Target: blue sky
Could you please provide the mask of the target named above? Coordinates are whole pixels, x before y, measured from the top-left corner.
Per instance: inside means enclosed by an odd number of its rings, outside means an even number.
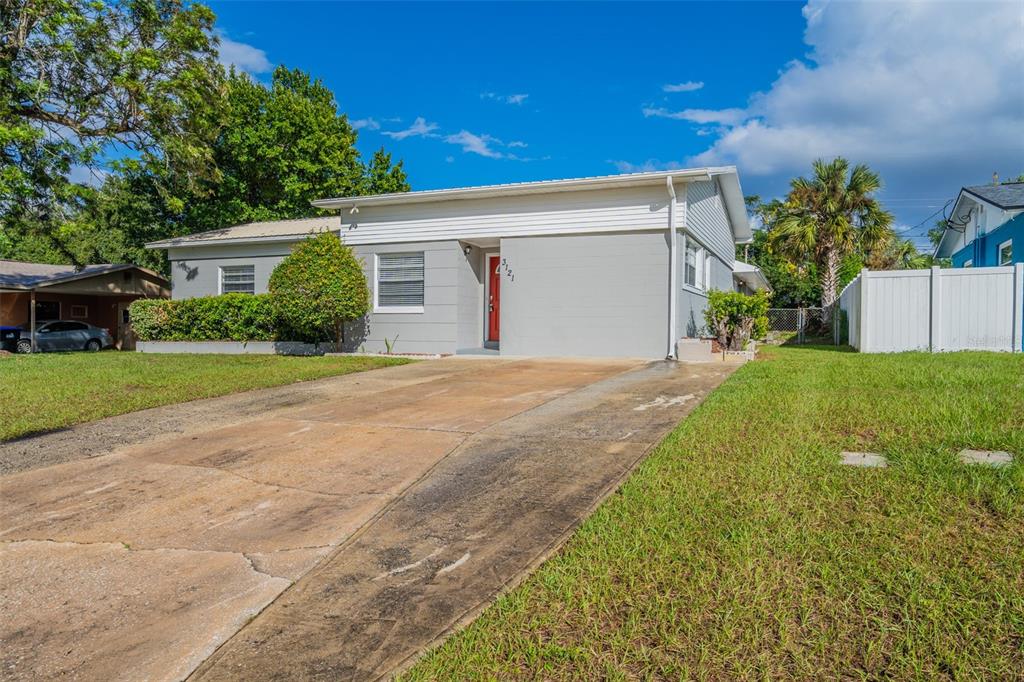
[[[907,236],[920,239],[933,214],[961,185],[987,182],[995,170],[1006,176],[1024,172],[1024,131],[1024,87],[1020,3],[989,4],[815,3],[668,3],[460,4],[212,2],[223,41],[222,58],[266,81],[274,64],[298,67],[322,79],[335,93],[340,107],[360,128],[359,148],[367,155],[382,145],[405,161],[414,190],[703,165],[737,164],[746,193],[782,195],[789,177],[806,171],[812,158],[840,154],[878,169],[887,183],[883,196]],[[992,44],[962,47],[954,62],[947,47],[975,24]],[[975,93],[956,92],[961,85]]]

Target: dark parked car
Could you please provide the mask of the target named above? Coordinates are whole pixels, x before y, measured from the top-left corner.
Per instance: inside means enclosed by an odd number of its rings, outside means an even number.
[[[20,338],[22,329],[16,326],[0,326],[0,350],[11,352],[17,351],[17,343]]]
[[[113,338],[107,330],[82,322],[57,320],[40,323],[36,330],[36,343],[37,351],[58,351],[81,350],[97,351],[114,346]],[[17,353],[31,353],[31,335],[29,331],[22,329],[17,345]]]

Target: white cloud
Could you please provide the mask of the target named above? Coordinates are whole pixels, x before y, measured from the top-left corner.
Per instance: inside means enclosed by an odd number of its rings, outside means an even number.
[[[495,137],[485,134],[478,135],[465,130],[463,130],[458,133],[444,137],[446,143],[462,146],[463,152],[469,153],[474,153],[489,158],[506,158],[506,154],[493,148],[493,145],[502,145],[501,141]]]
[[[741,115],[684,112],[668,116],[697,123],[718,123],[717,138],[709,148],[685,161],[693,165],[737,164],[747,189],[766,194],[782,194],[787,178],[808,172],[812,159],[840,155],[878,170],[887,186],[881,198],[892,198],[897,217],[913,224],[925,216],[900,209],[895,203],[925,197],[952,197],[960,185],[986,182],[996,170],[1004,177],[1024,171],[1024,18],[1019,3],[949,2],[854,3],[811,0],[804,9],[806,42],[810,47],[809,62],[794,61],[786,65],[768,91],[752,95]]]
[[[512,105],[522,105],[529,96],[528,94],[520,94],[502,95],[492,92],[485,92],[480,95],[481,99],[497,101]]]
[[[403,140],[410,137],[440,137],[434,132],[440,127],[435,123],[429,123],[422,117],[417,117],[409,128],[398,131],[383,131],[380,133],[396,140]]]
[[[358,119],[351,121],[352,127],[357,130],[363,129],[372,130],[379,130],[381,126],[378,121],[371,117],[368,117],[363,119]]]
[[[233,66],[238,70],[252,74],[266,73],[272,70],[273,66],[267,57],[265,51],[252,45],[230,39],[223,30],[217,30],[216,34],[219,39],[218,58],[219,62],[226,67]]]
[[[687,121],[700,124],[716,123],[726,125],[734,125],[740,123],[746,119],[747,115],[745,110],[737,108],[730,108],[718,110],[700,109],[687,109],[680,111],[672,111],[662,107],[644,107],[642,110],[645,117],[659,117]]]
[[[500,139],[488,134],[476,134],[464,129],[457,133],[445,136],[443,140],[447,143],[460,146],[463,152],[475,154],[488,158],[510,160],[524,162],[533,162],[538,158],[520,156],[512,152],[499,149],[500,146],[506,149],[528,147],[527,143],[517,140],[506,144]],[[545,156],[539,160],[545,160],[551,157]]]
[[[477,134],[464,129],[456,133],[445,134],[439,132],[440,124],[427,121],[424,117],[417,117],[409,128],[396,131],[381,131],[381,134],[396,140],[402,140],[412,137],[419,137],[439,139],[448,144],[459,146],[463,152],[494,159],[504,159],[520,161],[533,161],[533,158],[521,157],[508,150],[528,147],[527,143],[517,139],[507,143],[492,135],[484,133]],[[380,127],[376,119],[368,118],[351,122],[354,127],[364,127],[376,130]],[[454,162],[454,157],[446,156],[445,160],[450,163]]]
[[[621,160],[607,160],[621,173],[628,173],[647,172],[671,170],[677,170],[684,167],[683,163],[673,161],[665,162],[655,159],[649,159],[641,163],[637,163]]]
[[[704,86],[704,81],[688,81],[676,84],[667,84],[663,85],[662,90],[667,93],[690,92],[702,89]]]

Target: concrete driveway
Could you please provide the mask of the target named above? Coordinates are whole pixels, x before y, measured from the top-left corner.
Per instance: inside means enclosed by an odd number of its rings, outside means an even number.
[[[640,457],[734,368],[727,364],[689,365],[627,361],[448,359],[311,382],[292,400],[275,399],[274,389],[247,394],[245,416],[231,417],[240,397],[220,398],[114,418],[108,426],[119,434],[149,423],[145,436],[100,456],[92,456],[105,424],[82,427],[82,458],[0,478],[0,671],[8,680],[69,676],[81,679],[372,679],[391,673],[469,618],[546,557],[605,495],[615,488]],[[20,452],[70,438],[66,432],[9,445]],[[152,427],[176,408],[194,417],[155,434]]]

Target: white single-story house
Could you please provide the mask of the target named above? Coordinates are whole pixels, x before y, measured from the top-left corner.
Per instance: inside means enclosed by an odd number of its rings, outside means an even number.
[[[383,351],[389,343],[397,353],[487,353],[533,356],[606,356],[675,357],[678,339],[698,336],[704,327],[703,314],[709,289],[753,290],[767,284],[753,266],[736,265],[734,244],[748,242],[752,235],[735,167],[715,167],[318,200],[311,203],[318,208],[339,211],[336,216],[243,225],[151,243],[150,248],[166,249],[171,265],[173,299],[233,292],[264,292],[273,269],[301,239],[325,230],[335,231],[363,259],[372,297],[372,312],[345,332],[348,350]]]

